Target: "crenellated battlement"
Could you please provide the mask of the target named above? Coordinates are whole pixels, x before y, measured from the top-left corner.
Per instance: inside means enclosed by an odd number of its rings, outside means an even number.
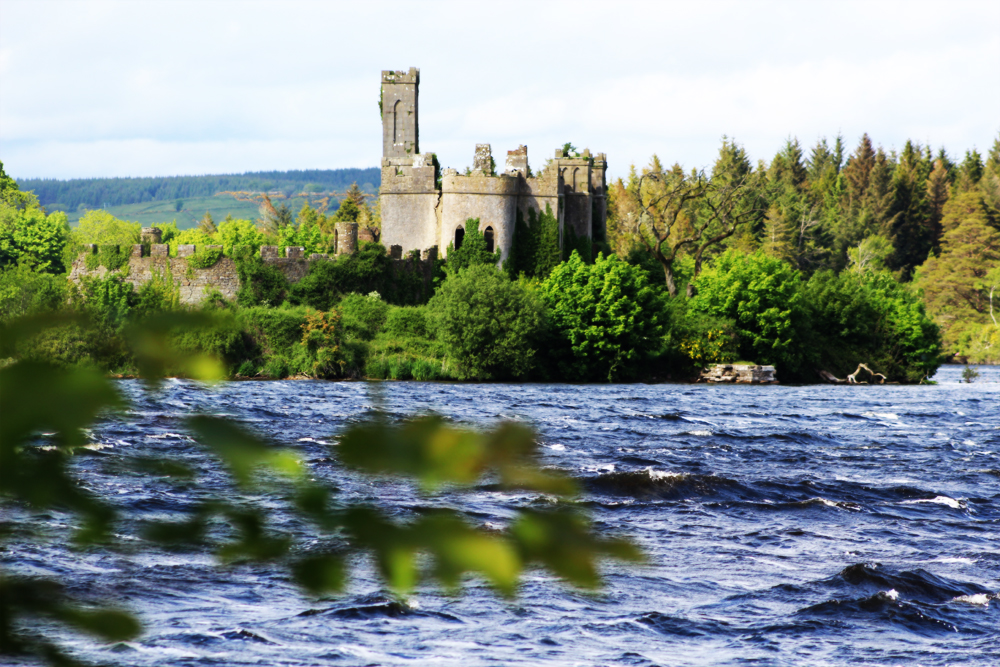
[[[419,68],[411,68],[407,71],[397,70],[382,70],[382,84],[419,84]]]

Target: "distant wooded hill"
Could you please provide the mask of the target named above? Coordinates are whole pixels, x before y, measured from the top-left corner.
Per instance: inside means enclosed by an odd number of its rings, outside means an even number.
[[[268,171],[217,175],[128,178],[100,178],[61,180],[51,179],[16,179],[21,191],[33,191],[39,197],[40,203],[50,211],[62,210],[68,213],[77,213],[84,209],[102,209],[154,202],[199,199],[230,191],[273,192],[280,191],[288,198],[299,193],[320,193],[343,192],[356,182],[363,192],[377,193],[380,183],[380,170],[375,167],[364,169]]]

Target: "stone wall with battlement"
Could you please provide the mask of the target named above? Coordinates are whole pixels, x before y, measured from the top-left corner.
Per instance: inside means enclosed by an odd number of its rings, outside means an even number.
[[[223,255],[211,266],[202,268],[192,265],[188,260],[199,251],[195,245],[177,245],[176,256],[170,256],[168,244],[154,244],[129,245],[130,253],[127,264],[113,271],[99,264],[96,268],[88,268],[88,255],[96,258],[101,247],[89,243],[73,263],[69,276],[70,281],[78,282],[85,277],[104,277],[111,273],[119,275],[136,290],[145,283],[155,278],[171,278],[177,286],[181,304],[196,305],[202,302],[210,291],[217,291],[228,300],[236,300],[241,284],[235,262],[231,257]],[[313,253],[307,256],[303,247],[288,246],[283,249],[279,246],[260,246],[259,253],[263,262],[280,270],[291,283],[296,283],[306,276],[313,262],[336,260],[326,253]],[[431,248],[419,259],[404,257],[401,248],[395,246],[391,249],[394,273],[418,271],[429,286],[432,277],[433,265],[437,258],[437,248]],[[353,223],[340,223],[337,230],[346,243],[338,244],[338,255],[351,255],[357,250],[357,225]],[[204,246],[203,249],[222,250],[222,246]],[[114,246],[116,253],[121,246]]]

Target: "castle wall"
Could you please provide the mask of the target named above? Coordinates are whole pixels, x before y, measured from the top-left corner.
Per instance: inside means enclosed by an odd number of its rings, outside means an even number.
[[[518,207],[526,224],[530,224],[529,209],[534,209],[537,216],[544,213],[547,205],[557,219],[561,218],[562,210],[560,194],[560,180],[557,170],[550,169],[543,172],[538,178],[525,178],[518,199]]]
[[[178,290],[180,304],[197,305],[203,301],[208,291],[217,290],[228,300],[236,300],[241,284],[235,263],[229,256],[222,256],[214,265],[204,268],[193,267],[188,262],[188,257],[195,254],[197,248],[193,245],[178,245],[178,256],[170,258],[168,244],[130,245],[131,253],[128,264],[112,272],[103,266],[88,270],[87,258],[98,253],[98,246],[91,244],[73,262],[69,276],[70,281],[78,283],[85,277],[104,277],[111,273],[122,276],[123,280],[137,290],[145,283],[156,278],[173,280]],[[286,247],[284,257],[279,246],[260,246],[260,256],[264,264],[278,268],[293,285],[306,276],[312,263],[318,261],[332,261],[327,254],[312,254],[307,260],[303,247]],[[409,258],[392,260],[393,276],[415,271],[421,275],[426,289],[430,289],[436,252],[424,252],[424,258],[419,260]],[[222,246],[207,246],[220,250]]]
[[[181,303],[187,305],[198,304],[203,300],[207,289],[218,290],[227,300],[235,300],[240,286],[240,282],[233,260],[228,257],[222,257],[215,265],[203,269],[190,267],[186,256],[170,257],[164,252],[149,256],[140,256],[134,250],[127,265],[117,272],[136,290],[145,283],[157,277],[162,278],[171,277],[177,286]],[[82,277],[105,277],[109,272],[105,266],[99,266],[93,270],[88,269],[86,265],[87,254],[95,254],[98,246],[90,246],[89,250],[81,254],[73,263],[68,279],[78,283]],[[166,245],[152,245],[153,250],[166,249]]]
[[[501,250],[501,261],[505,260],[509,254],[513,239],[517,206],[522,180],[515,176],[461,175],[446,172],[442,180],[441,208],[442,212],[440,240],[437,244],[446,255],[449,244],[454,243],[455,231],[460,227],[465,229],[467,219],[476,218],[480,220],[480,232],[489,227],[493,228],[496,247]]]

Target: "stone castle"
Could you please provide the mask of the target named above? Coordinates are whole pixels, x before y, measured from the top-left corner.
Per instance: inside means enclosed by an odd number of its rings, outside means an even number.
[[[578,238],[603,237],[606,214],[606,159],[603,153],[592,157],[588,149],[580,156],[567,156],[561,148],[540,173],[534,176],[528,166],[527,146],[508,151],[502,173],[496,172],[489,144],[477,144],[471,173],[461,174],[453,169],[441,170],[434,153],[420,153],[418,112],[419,70],[412,68],[407,71],[382,71],[382,95],[383,149],[380,197],[382,225],[381,241],[388,247],[399,245],[404,253],[438,247],[446,255],[449,244],[460,247],[468,219],[477,219],[491,249],[500,249],[502,261],[506,259],[513,243],[517,212],[528,222],[530,208],[541,214],[548,208],[558,221],[561,245],[567,229],[572,229]]]
[[[537,176],[532,174],[525,145],[508,152],[503,173],[496,172],[489,144],[477,144],[472,169],[464,176],[453,169],[441,170],[434,153],[419,153],[418,101],[419,70],[382,72],[383,150],[380,197],[382,228],[379,240],[389,250],[394,273],[417,272],[429,286],[439,247],[446,255],[449,245],[460,248],[468,220],[478,218],[490,251],[501,250],[501,262],[507,259],[513,243],[518,212],[527,224],[536,214],[550,212],[558,222],[560,246],[569,229],[579,238],[603,237],[606,214],[605,184],[606,166],[605,154],[569,156],[560,148]],[[241,287],[234,260],[224,256],[210,267],[194,267],[189,261],[198,251],[193,245],[179,245],[175,257],[170,257],[168,245],[160,243],[160,229],[143,228],[141,243],[130,247],[128,263],[117,271],[136,288],[158,275],[173,277],[183,304],[199,304],[212,289],[233,300]],[[261,246],[260,256],[264,263],[276,267],[293,283],[305,277],[312,262],[331,260],[327,254],[305,255],[305,248],[280,246]],[[338,223],[335,235],[335,255],[355,253],[360,241],[376,241],[371,229],[358,229],[357,223]],[[69,280],[108,273],[106,268],[95,264],[98,247],[90,244],[72,266]],[[212,249],[221,251],[221,246],[207,246]]]

